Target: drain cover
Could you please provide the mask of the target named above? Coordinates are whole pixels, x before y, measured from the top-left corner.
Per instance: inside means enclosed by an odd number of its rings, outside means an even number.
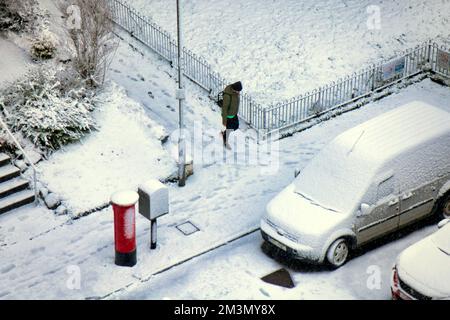
[[[186,236],[190,235],[196,232],[200,231],[200,229],[191,222],[189,221],[187,222],[186,222],[176,226],[176,228]]]
[[[261,278],[262,281],[275,285],[287,288],[294,288],[295,286],[291,277],[289,273],[286,269],[283,268]]]

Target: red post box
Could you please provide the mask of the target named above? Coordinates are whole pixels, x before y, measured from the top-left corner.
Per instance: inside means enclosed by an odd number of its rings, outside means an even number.
[[[115,249],[115,264],[119,266],[124,266],[133,267],[137,262],[135,226],[135,205],[139,198],[138,192],[130,191],[122,191],[114,194],[111,198],[114,214],[114,227]]]

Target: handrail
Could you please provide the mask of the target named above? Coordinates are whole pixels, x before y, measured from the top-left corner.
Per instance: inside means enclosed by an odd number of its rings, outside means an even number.
[[[17,140],[11,132],[4,121],[3,120],[1,116],[0,117],[0,123],[12,139],[25,158],[29,163],[33,171],[33,180],[35,196],[35,204],[39,203],[38,202],[37,178],[37,169],[33,163],[30,158]]]

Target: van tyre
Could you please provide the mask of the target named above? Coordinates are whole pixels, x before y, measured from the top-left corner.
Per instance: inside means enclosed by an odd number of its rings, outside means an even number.
[[[349,247],[348,242],[345,238],[341,238],[337,240],[329,247],[329,248],[327,252],[327,260],[330,265],[334,268],[336,269],[340,267],[345,264],[348,258],[349,254]]]
[[[442,217],[442,218],[446,219],[450,219],[450,193],[445,196],[444,197],[441,207],[440,213]]]

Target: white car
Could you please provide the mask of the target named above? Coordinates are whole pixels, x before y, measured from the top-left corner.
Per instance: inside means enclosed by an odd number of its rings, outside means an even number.
[[[394,266],[391,281],[391,286],[392,298],[395,300],[428,300],[441,299],[450,300],[450,220],[446,219],[440,223],[440,230],[406,249],[399,256]]]

